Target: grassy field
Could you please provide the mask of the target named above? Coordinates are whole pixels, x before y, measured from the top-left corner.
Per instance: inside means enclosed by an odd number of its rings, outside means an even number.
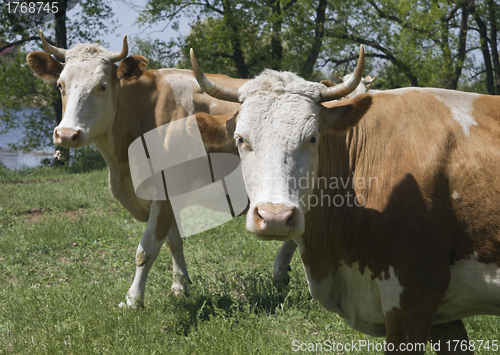
[[[276,354],[292,354],[294,339],[300,343],[320,343],[328,340],[343,343],[362,340],[380,343],[383,338],[371,338],[349,328],[345,321],[323,309],[309,294],[299,257],[293,259],[290,285],[279,294],[272,286],[271,273],[274,257],[280,243],[261,242],[244,231],[244,218],[238,218],[218,228],[185,239],[185,250],[188,267],[193,284],[190,298],[169,295],[171,283],[171,256],[165,246],[149,275],[144,309],[119,308],[132,281],[135,270],[134,254],[146,225],[134,220],[112,197],[107,187],[107,170],[76,175],[60,168],[47,168],[30,176],[30,171],[11,172],[0,168],[0,354]],[[499,340],[500,317],[476,317],[465,320],[472,340]],[[370,354],[374,352],[365,350],[349,352],[353,354]],[[491,354],[496,352],[484,350],[480,354]]]

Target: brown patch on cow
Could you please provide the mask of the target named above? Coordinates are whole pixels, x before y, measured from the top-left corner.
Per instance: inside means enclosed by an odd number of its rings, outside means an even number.
[[[173,212],[172,207],[169,201],[164,201],[160,202],[156,202],[160,204],[158,217],[156,223],[156,228],[154,232],[155,236],[157,240],[162,240],[166,238],[167,234],[171,227],[174,222],[175,217]],[[167,243],[170,249],[172,249],[172,245],[170,243],[167,238]],[[181,249],[182,247],[182,240],[181,242]]]
[[[455,345],[458,340],[458,344],[464,344],[462,341],[465,341],[465,344],[470,344],[467,332],[462,320],[458,320],[442,324],[436,324],[432,326],[430,334],[429,339],[432,343],[441,345],[442,352],[438,352],[438,354],[446,354],[445,347],[442,346],[448,343],[446,342],[450,342]],[[463,351],[462,354],[474,354],[474,351]]]
[[[418,308],[414,310],[404,310],[400,308],[394,308],[385,314],[386,335],[386,343],[395,350],[390,353],[399,354],[400,344],[410,344],[415,345],[421,343],[426,344],[429,337],[430,330],[433,322],[433,315],[429,316],[429,310],[425,308],[423,313],[417,313],[420,309],[425,307],[427,301]],[[425,351],[417,353],[425,354]]]
[[[145,265],[149,258],[149,257],[145,251],[143,250],[136,252],[136,265],[137,267],[141,267]]]
[[[35,51],[31,52],[27,55],[27,60],[28,64],[31,68],[37,75],[43,79],[48,80],[54,81],[58,79],[63,67],[61,63],[53,58],[47,53]]]
[[[145,57],[141,56],[130,56],[121,62],[117,70],[117,76],[119,80],[124,80],[129,82],[136,80],[141,77],[146,70],[147,65],[148,61]]]

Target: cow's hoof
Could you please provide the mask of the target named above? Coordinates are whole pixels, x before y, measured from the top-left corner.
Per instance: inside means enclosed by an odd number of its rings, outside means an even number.
[[[126,304],[125,302],[121,302],[119,305],[120,308],[142,308],[144,307],[144,303],[141,297],[130,297],[128,294],[126,297]]]
[[[188,291],[186,290],[173,288],[169,291],[169,295],[171,295],[178,298],[179,297],[190,297],[190,295]]]
[[[273,279],[273,284],[279,293],[280,292],[289,285],[291,277],[287,275],[286,274],[285,277]]]

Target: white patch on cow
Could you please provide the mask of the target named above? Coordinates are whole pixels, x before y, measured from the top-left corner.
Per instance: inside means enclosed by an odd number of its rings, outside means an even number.
[[[335,273],[331,273],[325,278],[318,282],[313,275],[309,266],[304,265],[304,271],[305,271],[310,293],[327,311],[338,313],[352,328],[373,336],[385,336],[385,320],[382,312],[379,288],[377,284],[372,278],[372,273],[369,268],[365,268],[363,273],[360,272],[358,263],[354,263],[351,267],[342,262],[339,268]],[[301,254],[304,254],[304,245],[301,237],[295,237],[294,240],[297,244]]]
[[[458,201],[462,198],[461,197],[460,195],[457,191],[453,191],[452,196],[453,200]]]
[[[389,278],[385,279],[385,274],[382,280],[378,278],[376,280],[381,295],[382,301],[382,310],[385,316],[388,311],[389,311],[395,308],[397,309],[400,308],[400,296],[404,290],[395,274],[393,266],[390,266],[388,272]]]
[[[472,114],[473,112],[473,103],[480,94],[466,93],[449,90],[437,89],[432,89],[433,95],[448,107],[452,115],[453,119],[461,125],[463,130],[466,135],[469,135],[469,127],[477,124]]]
[[[177,105],[181,105],[186,110],[188,115],[192,115],[196,112],[194,107],[193,96],[194,89],[193,84],[189,81],[193,80],[186,80],[186,77],[182,76],[175,75],[165,76],[165,80],[172,89],[174,93],[175,100]]]
[[[480,96],[479,94],[462,92],[450,90],[431,88],[421,88],[410,87],[384,91],[386,93],[397,95],[403,95],[415,91],[431,95],[444,104],[449,109],[453,119],[460,124],[465,134],[469,136],[469,131],[470,127],[477,124],[473,116],[473,103],[476,98]]]
[[[450,267],[451,273],[451,278],[450,283],[439,308],[436,317],[436,323],[442,323],[479,314],[488,314],[500,316],[500,269],[496,263],[487,264],[479,263],[473,254],[467,259],[459,261]]]

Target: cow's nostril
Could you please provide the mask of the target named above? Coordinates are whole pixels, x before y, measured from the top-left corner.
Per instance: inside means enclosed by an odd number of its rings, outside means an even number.
[[[76,132],[75,133],[72,138],[72,141],[76,143],[77,142],[80,140],[80,135],[81,131],[80,130]]]
[[[296,208],[294,208],[290,211],[290,215],[286,220],[286,226],[291,227],[293,227],[295,223]]]

